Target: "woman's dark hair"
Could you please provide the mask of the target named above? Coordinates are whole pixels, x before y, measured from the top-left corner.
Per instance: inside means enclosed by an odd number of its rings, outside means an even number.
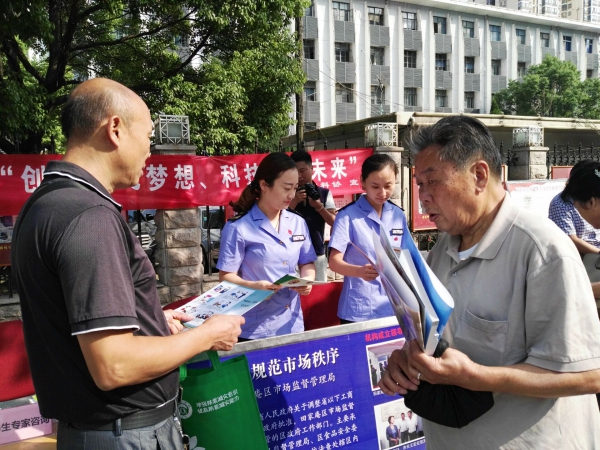
[[[392,424],[391,423],[391,419],[395,417],[396,416],[390,415],[388,418],[388,423]]]
[[[380,171],[389,166],[397,178],[399,171],[398,166],[396,163],[389,155],[381,153],[377,153],[369,157],[363,162],[361,172],[361,177],[364,182],[372,172],[376,172]]]
[[[272,187],[275,180],[280,177],[282,173],[292,169],[297,170],[295,162],[285,153],[270,153],[262,160],[258,167],[253,180],[242,192],[237,201],[229,203],[235,212],[240,213],[246,212],[250,210],[260,196],[261,192],[259,181],[264,180],[269,187]]]
[[[583,203],[588,201],[593,197],[600,198],[600,163],[589,159],[578,162],[572,169],[570,175],[564,190],[561,194],[562,201],[575,201]]]

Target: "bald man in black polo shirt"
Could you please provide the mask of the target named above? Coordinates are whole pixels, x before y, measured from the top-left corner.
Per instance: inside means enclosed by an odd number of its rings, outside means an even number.
[[[239,316],[214,316],[199,327],[184,333],[180,322],[192,318],[172,311],[162,312],[156,289],[154,270],[138,241],[120,214],[121,206],[112,199],[111,192],[137,184],[149,153],[150,137],[153,127],[148,107],[135,93],[116,82],[100,78],[84,82],[71,93],[62,115],[63,132],[67,138],[67,150],[63,160],[49,163],[42,183],[21,211],[13,237],[12,264],[20,295],[26,344],[34,383],[42,415],[59,420],[58,449],[108,448],[121,449],[140,448],[183,449],[181,438],[174,416],[178,384],[178,366],[206,349],[230,350],[237,341],[244,319]]]

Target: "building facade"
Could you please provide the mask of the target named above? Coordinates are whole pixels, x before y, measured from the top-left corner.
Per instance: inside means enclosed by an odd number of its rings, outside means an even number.
[[[471,2],[449,0],[397,1],[383,0],[313,0],[303,19],[303,67],[308,79],[304,91],[304,121],[306,131],[395,112],[489,113],[493,94],[507,87],[509,80],[522,78],[531,65],[540,63],[547,54],[572,62],[579,68],[582,78],[598,77],[598,60],[600,28],[600,0],[478,0]]]

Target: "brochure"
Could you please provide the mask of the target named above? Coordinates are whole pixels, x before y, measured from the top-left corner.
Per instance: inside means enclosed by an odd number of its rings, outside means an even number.
[[[277,291],[267,290],[259,290],[241,286],[231,282],[223,281],[213,288],[190,301],[175,310],[193,316],[193,320],[181,323],[188,328],[194,328],[200,325],[213,315],[217,314],[234,315],[242,315],[254,307],[274,294]],[[314,281],[296,277],[290,275],[286,275],[273,283],[280,285],[285,288],[302,287],[310,285],[323,284],[328,283],[321,281]]]
[[[401,249],[397,253],[393,248],[384,229],[380,227],[379,233],[373,232],[373,241],[377,262],[372,261],[362,250],[353,244],[365,257],[378,273],[381,281],[400,325],[407,340],[416,339],[423,351],[429,355],[433,354],[454,306],[454,302],[450,294],[428,266],[413,241],[410,233],[405,224],[403,232]]]

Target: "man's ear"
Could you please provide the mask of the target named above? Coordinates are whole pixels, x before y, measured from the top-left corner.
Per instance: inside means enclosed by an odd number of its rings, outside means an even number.
[[[486,162],[482,160],[478,160],[471,166],[471,171],[475,178],[476,187],[479,193],[486,189],[490,176],[490,170],[489,166]]]
[[[119,116],[111,116],[105,126],[106,127],[105,131],[108,139],[114,147],[118,147],[120,145],[120,141],[122,136],[123,128],[123,123]]]

